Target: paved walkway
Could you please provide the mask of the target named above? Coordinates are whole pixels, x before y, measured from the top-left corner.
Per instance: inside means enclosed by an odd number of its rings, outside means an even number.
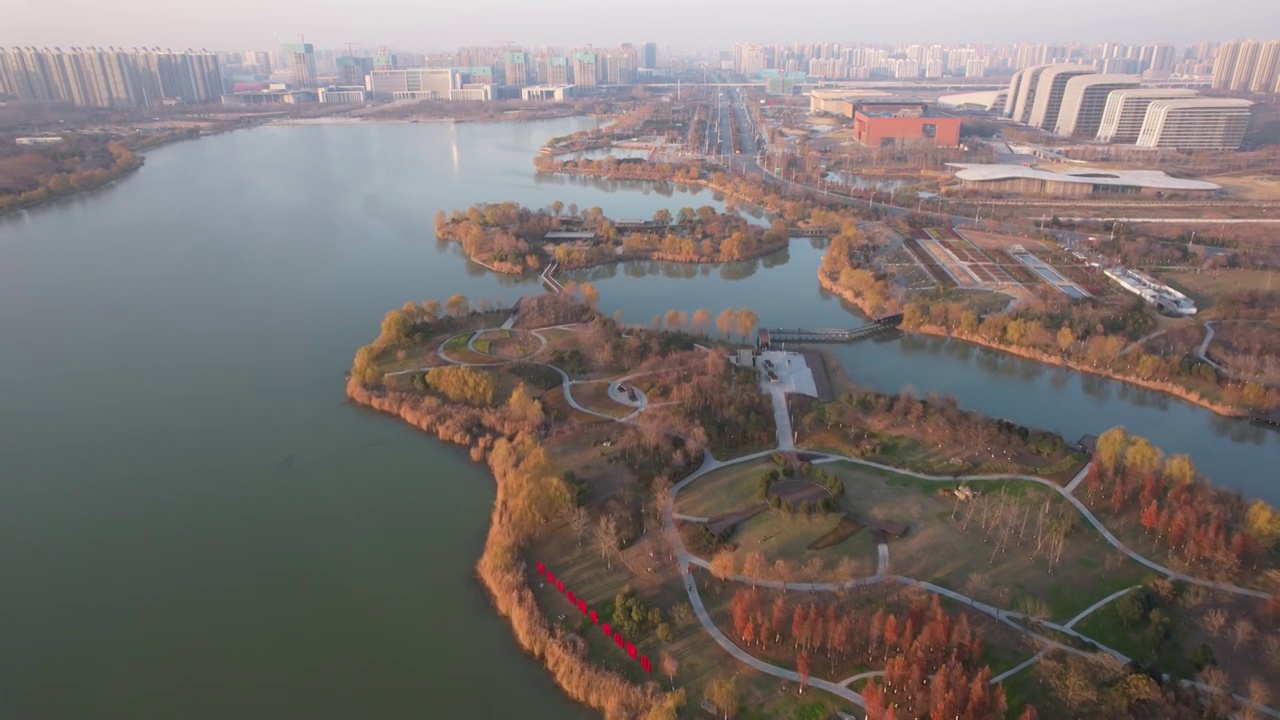
[[[700,622],[711,637],[734,658],[758,671],[798,683],[801,679],[796,672],[775,666],[758,659],[732,642],[715,624],[710,617],[701,599],[697,586],[696,580],[685,565],[682,569],[685,579],[685,584],[691,603]],[[860,707],[865,707],[865,702],[861,695],[843,686],[843,683],[834,683],[822,679],[809,677],[807,686],[829,692]]]
[[[1134,560],[1157,572],[1174,579],[1211,588],[1217,590],[1263,599],[1272,597],[1271,593],[1190,576],[1154,562],[1130,549],[1123,543],[1075,496],[1057,484],[1039,477],[1016,474],[987,474],[956,477],[929,475],[843,455],[829,455],[813,462],[817,464],[833,462],[851,462],[928,481],[953,483],[959,480],[1015,480],[1038,483],[1055,491],[1076,507],[1083,516],[1109,543]]]
[[[796,583],[734,575],[725,579],[769,588],[815,592],[834,591],[883,583],[896,583],[912,586],[955,600],[992,617],[1041,644],[1043,648],[1022,663],[991,679],[992,683],[1000,682],[1033,664],[1052,649],[1086,656],[1087,652],[1064,644],[1033,631],[1034,624],[1070,635],[1127,664],[1129,657],[1073,630],[1074,624],[1133,589],[1127,587],[1093,604],[1063,625],[1030,619],[1019,613],[1003,610],[942,586],[904,576],[890,575],[889,545],[882,543],[877,546],[877,571],[873,576],[836,583],[822,582]],[[713,622],[701,598],[691,568],[709,569],[710,562],[687,552],[675,527],[675,521],[704,522],[708,519],[676,513],[673,504],[679,492],[702,476],[720,469],[771,455],[775,449],[765,450],[729,460],[718,460],[705,448],[703,462],[697,470],[674,485],[662,510],[664,531],[670,534],[691,605],[704,629],[732,657],[760,672],[799,683],[799,676],[795,672],[759,660],[733,642]],[[974,475],[961,477],[933,476],[852,457],[828,454],[814,463],[849,462],[901,474],[928,481],[951,482],[958,480],[1018,480],[1038,483],[1054,490],[1075,506],[1085,518],[1108,542],[1136,561],[1166,576],[1219,590],[1261,598],[1271,597],[1268,593],[1184,575],[1146,559],[1121,543],[1081,501],[1072,494],[1086,475],[1089,467],[1083,468],[1065,488],[1039,477],[1013,474]],[[778,449],[789,450],[794,448],[785,387],[795,384],[769,383],[766,378],[760,385],[773,399],[778,435]],[[866,707],[862,696],[846,687],[856,680],[884,675],[881,670],[856,674],[837,683],[810,677],[807,685],[830,693],[860,707]],[[559,366],[543,363],[534,363],[553,369],[561,378],[561,388],[567,403],[577,411],[619,422],[627,422],[647,406],[647,402],[626,418],[616,418],[584,408],[574,399],[570,388],[575,383]],[[1280,718],[1280,712],[1252,703],[1241,695],[1232,697],[1270,717]],[[462,365],[487,364],[458,362],[444,355],[442,342],[436,351],[445,362]],[[532,332],[546,347],[546,339],[536,329]],[[1184,682],[1206,691],[1214,689],[1189,681]],[[408,370],[390,374],[406,374],[423,370]],[[467,342],[472,347],[474,335]]]

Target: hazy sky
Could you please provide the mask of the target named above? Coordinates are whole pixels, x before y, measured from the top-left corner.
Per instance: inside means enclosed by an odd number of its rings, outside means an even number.
[[[625,41],[694,47],[726,47],[738,40],[780,42],[811,41],[960,43],[967,42],[1191,42],[1280,35],[1280,3],[1276,0],[1069,0],[1065,3],[1030,0],[833,0],[786,2],[758,0],[640,0],[632,2],[593,2],[585,0],[3,0],[0,46],[157,46],[176,48],[265,49],[277,42],[295,41],[300,32],[320,48],[337,48],[349,43],[420,50],[450,49],[461,45],[614,44]]]

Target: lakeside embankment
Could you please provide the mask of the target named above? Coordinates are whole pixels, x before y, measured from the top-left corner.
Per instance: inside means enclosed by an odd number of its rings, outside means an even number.
[[[472,437],[451,427],[446,407],[427,408],[421,399],[402,393],[369,390],[353,377],[346,384],[346,396],[353,402],[396,417],[425,432],[432,433],[441,441],[467,447],[472,460],[486,465],[494,479],[497,490],[483,552],[476,565],[478,575],[499,614],[508,619],[518,644],[550,671],[557,685],[571,698],[614,718],[619,708],[644,708],[652,702],[645,691],[619,675],[596,667],[576,651],[567,638],[553,633],[535,599],[526,577],[520,551],[530,538],[522,536],[510,507],[511,487],[518,469],[514,463],[500,464],[491,443],[481,444],[466,441]]]
[[[1200,394],[1174,384],[1142,379],[1074,362],[1060,356],[1031,349],[998,344],[979,336],[955,333],[930,323],[909,329],[899,328],[904,332],[943,338],[968,343],[1041,363],[1107,378],[1168,395],[1226,417],[1237,418],[1248,418],[1248,413],[1212,400]],[[820,287],[855,306],[870,317],[876,313],[866,305],[863,298],[844,288],[840,287],[820,270],[818,274]]]
[[[105,150],[111,157],[111,164],[103,167],[70,172],[52,173],[40,178],[38,187],[19,193],[0,195],[0,217],[12,212],[36,208],[63,199],[81,195],[108,187],[140,169],[145,163],[145,151],[183,141],[226,132],[246,126],[238,123],[231,126],[208,130],[189,128],[133,138],[113,140],[106,143]]]

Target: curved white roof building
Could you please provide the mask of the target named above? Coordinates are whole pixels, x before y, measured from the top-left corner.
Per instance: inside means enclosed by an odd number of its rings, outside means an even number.
[[[1006,91],[999,90],[995,91],[981,91],[949,95],[939,97],[937,102],[941,105],[964,108],[974,107],[989,111],[1001,111],[1005,105]]]
[[[1155,100],[1165,100],[1189,98],[1197,95],[1196,91],[1188,89],[1164,88],[1117,89],[1108,95],[1096,137],[1099,142],[1135,143],[1141,130],[1148,106]]]
[[[1139,88],[1140,78],[1136,76],[1120,74],[1092,74],[1073,77],[1067,81],[1054,129],[1055,134],[1067,137],[1076,136],[1094,138],[1097,134],[1109,96],[1113,91]]]
[[[1062,64],[1049,67],[1040,73],[1034,93],[1034,102],[1027,123],[1033,126],[1050,130],[1055,127],[1067,83],[1071,79],[1082,75],[1097,74],[1097,69],[1091,66]]]
[[[1031,109],[1033,105],[1037,83],[1043,71],[1054,66],[1053,64],[1046,64],[1027,68],[1016,73],[1011,81],[1009,93],[1006,103],[1006,115],[1018,122],[1027,123],[1030,118]]]
[[[1247,100],[1230,98],[1196,98],[1157,100],[1150,103],[1136,145],[1141,147],[1179,149],[1237,149],[1242,141],[1250,119],[1250,109],[1253,103]]]

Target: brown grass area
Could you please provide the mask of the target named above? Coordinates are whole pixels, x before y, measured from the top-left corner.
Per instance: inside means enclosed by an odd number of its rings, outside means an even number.
[[[1023,237],[965,228],[961,232],[965,238],[969,239],[973,244],[985,250],[1007,250],[1015,245],[1022,245],[1033,252],[1042,249],[1048,249],[1047,245],[1041,241]]]
[[[1069,536],[1059,564],[1050,573],[1045,552],[1037,559],[1028,559],[1034,548],[1035,518],[1028,520],[1028,530],[1021,545],[1011,538],[1006,552],[994,554],[995,536],[985,543],[978,502],[973,502],[974,515],[967,529],[962,528],[969,503],[958,504],[938,492],[945,485],[874,472],[852,464],[839,463],[825,466],[844,478],[847,505],[856,516],[869,519],[906,521],[911,527],[904,537],[890,541],[890,571],[962,591],[971,574],[980,573],[989,577],[986,588],[1010,588],[1013,600],[1024,594],[1045,600],[1053,610],[1051,619],[1063,622],[1106,595],[1138,582],[1149,573],[1129,559],[1118,570],[1104,571],[1105,561],[1112,548],[1057,494],[1031,483],[1008,483],[1009,502],[1035,510],[1048,500],[1055,511],[1068,510],[1079,522]],[[1002,483],[972,483],[994,501]],[[991,601],[995,598],[979,596],[978,600]],[[958,506],[954,521],[950,516]]]
[[[1274,176],[1256,175],[1249,176],[1212,176],[1209,180],[1226,188],[1231,197],[1238,199],[1261,201],[1271,201],[1280,200],[1280,180]]]
[[[675,507],[676,511],[683,514],[707,517],[725,514],[741,509],[758,501],[756,494],[758,477],[777,466],[766,458],[724,468],[701,477],[682,490],[676,498]]]
[[[1203,310],[1211,308],[1216,298],[1227,292],[1246,290],[1280,290],[1280,271],[1253,269],[1215,269],[1199,272],[1161,272],[1158,277],[1193,297]]]
[[[635,409],[618,403],[611,399],[608,394],[608,382],[599,381],[571,385],[570,390],[575,400],[582,406],[597,412],[605,414],[615,418],[622,418],[632,413]]]
[[[610,461],[617,453],[616,446],[605,447],[604,442],[616,442],[624,430],[623,426],[597,418],[600,422],[585,424],[574,424],[570,430],[553,436],[544,441],[555,466],[562,473],[571,470],[591,486],[593,500],[609,496],[634,479],[624,463]]]

